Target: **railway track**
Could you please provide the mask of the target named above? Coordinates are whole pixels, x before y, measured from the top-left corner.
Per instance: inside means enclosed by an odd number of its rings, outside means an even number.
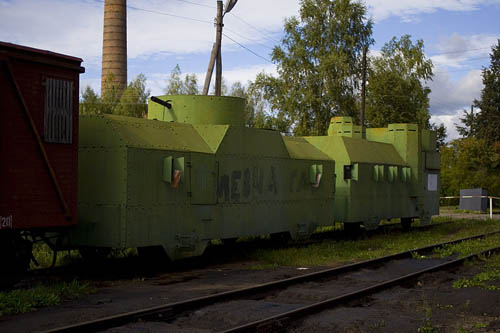
[[[494,248],[459,259],[429,260],[415,260],[411,257],[416,253],[425,253],[440,247],[490,236],[500,232],[492,232],[429,246],[357,263],[245,288],[148,308],[49,330],[44,332],[96,332],[119,327],[136,321],[148,321],[178,323],[183,329],[189,329],[189,322],[202,322],[198,317],[209,312],[219,312],[230,318],[228,322],[216,322],[201,324],[204,329],[208,328],[223,332],[241,332],[274,331],[287,327],[293,322],[326,309],[337,306],[414,279],[425,273],[446,269],[460,264],[469,259],[500,250],[500,247]],[[235,310],[244,307],[245,318],[231,318],[231,309]],[[322,292],[317,294],[318,289]]]

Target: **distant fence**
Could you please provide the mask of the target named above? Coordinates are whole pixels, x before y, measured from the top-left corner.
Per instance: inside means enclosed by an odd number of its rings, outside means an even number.
[[[493,199],[498,200],[500,200],[500,198],[499,197],[487,196],[446,196],[444,197],[440,197],[440,199],[457,199],[464,198],[462,199],[479,198],[487,198],[489,199],[490,213],[490,219],[494,218],[493,217]]]

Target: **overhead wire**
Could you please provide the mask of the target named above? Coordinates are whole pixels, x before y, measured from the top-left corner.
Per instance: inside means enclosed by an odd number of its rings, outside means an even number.
[[[270,46],[269,46],[259,42],[259,41],[249,38],[238,33],[237,32],[227,28],[224,29],[224,30],[236,35],[253,43],[256,44],[260,45],[264,47],[272,50],[274,48]]]
[[[254,30],[262,35],[267,39],[273,41],[277,43],[279,43],[281,42],[271,37],[267,34],[263,32],[238,16],[235,14],[231,12],[229,12],[229,14],[245,24]]]
[[[484,48],[467,49],[463,50],[459,50],[447,52],[443,52],[439,53],[431,54],[429,56],[443,55],[448,54],[465,53],[466,52],[482,50],[487,49],[491,49],[491,47],[482,47]]]
[[[244,49],[258,57],[270,63],[274,63],[272,61],[257,53],[248,48],[230,37],[227,34],[223,33],[222,33],[225,37],[232,41]]]
[[[183,19],[205,23],[209,24],[213,24],[213,22],[184,16],[168,13],[152,10],[142,8],[129,5],[126,5],[126,8],[162,15]],[[266,58],[247,47],[230,37],[223,33],[223,35],[247,51],[268,62],[272,63],[273,62]],[[234,31],[230,30],[226,28],[226,30],[240,37],[270,49],[273,49],[266,45],[251,39],[240,34]],[[193,2],[185,0],[176,0],[178,1],[187,3],[206,7],[215,8],[211,6]],[[104,3],[104,0],[94,0],[95,2]],[[241,19],[245,23],[250,26],[252,26],[248,23],[247,23]]]
[[[205,20],[188,17],[169,13],[162,12],[154,10],[146,9],[129,5],[126,5],[126,8],[146,12],[172,17],[188,20],[193,21],[211,24],[214,22]],[[103,3],[106,1],[102,0],[93,0],[96,2]]]
[[[216,7],[214,6],[203,4],[191,1],[183,0],[177,0],[177,1],[186,3],[199,6],[204,7],[215,9]]]

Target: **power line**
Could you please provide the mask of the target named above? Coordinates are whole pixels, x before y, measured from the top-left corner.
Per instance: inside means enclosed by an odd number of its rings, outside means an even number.
[[[271,40],[277,43],[281,43],[279,41],[271,37],[267,34],[263,32],[249,23],[244,20],[238,16],[231,12],[230,13],[228,13],[245,24],[250,27],[257,32],[263,35],[266,39]]]
[[[454,70],[446,71],[439,71],[433,72],[434,74],[439,73],[446,73],[461,72],[477,70],[482,70],[482,68],[471,68],[467,69]]]
[[[240,37],[256,44],[260,45],[264,47],[272,50],[274,48],[267,45],[261,43],[256,40],[249,38],[238,33],[234,31],[227,28],[225,28],[225,30],[231,32],[231,33],[236,35]]]
[[[232,41],[244,49],[258,57],[270,63],[274,63],[272,61],[258,54],[245,46],[241,44],[224,33],[223,34],[224,36]]]
[[[126,8],[129,8],[135,10],[152,13],[166,16],[178,18],[193,21],[211,24],[213,24],[213,22],[184,16],[182,16],[174,14],[162,12],[137,7],[128,5],[126,5]],[[104,3],[104,0],[94,0],[94,1],[102,3]]]
[[[215,9],[216,7],[208,5],[195,2],[184,0],[177,0],[177,1],[186,3],[199,6],[204,7],[211,8]]]
[[[178,15],[151,10],[127,5],[126,7],[131,9],[167,16],[194,21],[211,24],[213,24],[213,22],[192,18]],[[258,57],[259,57],[268,62],[273,63],[270,60],[258,54],[225,34],[222,34],[226,37],[244,49]],[[241,37],[254,42],[268,48],[273,49],[268,46],[255,41],[241,35],[233,31],[227,30]],[[179,1],[194,4],[196,3],[184,0],[177,0]],[[93,0],[97,2],[104,3],[104,0]]]
[[[268,39],[278,43],[280,42],[276,40],[269,36],[270,32],[266,31],[266,33],[265,33],[261,31],[257,28],[241,18],[235,14],[231,12],[228,13],[234,16],[234,17],[253,29],[261,34]],[[177,0],[177,1],[193,5],[209,8],[215,9],[216,7],[209,5],[203,4],[196,2],[185,0]],[[232,33],[234,33],[245,39],[252,41],[251,39],[240,35],[234,32]]]
[[[446,52],[436,53],[428,56],[434,56],[438,55],[451,54],[462,53],[466,52],[482,50],[487,49],[491,49],[491,47],[482,47],[484,48],[469,49],[461,50]]]

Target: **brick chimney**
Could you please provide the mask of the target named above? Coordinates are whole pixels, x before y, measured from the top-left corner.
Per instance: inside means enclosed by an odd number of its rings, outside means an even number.
[[[111,72],[113,75],[113,83],[123,90],[127,85],[127,38],[126,15],[126,0],[105,0],[104,11],[103,49],[102,58],[101,96],[110,88],[106,86],[106,78]]]

